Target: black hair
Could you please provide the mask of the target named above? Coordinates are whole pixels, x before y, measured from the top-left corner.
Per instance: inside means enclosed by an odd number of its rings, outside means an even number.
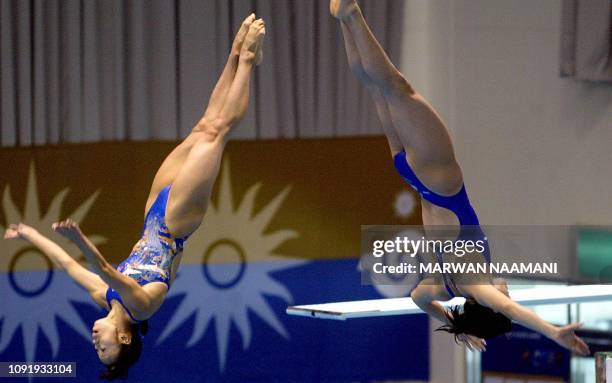
[[[511,320],[502,314],[498,313],[487,307],[481,305],[472,299],[467,299],[461,311],[459,306],[454,306],[444,313],[450,323],[440,327],[435,331],[445,331],[455,335],[455,341],[457,341],[457,336],[461,334],[466,334],[475,336],[484,339],[493,338],[508,332],[512,330],[512,324]]]
[[[101,373],[100,379],[110,381],[118,379],[127,379],[128,375],[128,371],[131,366],[137,362],[141,354],[142,348],[142,338],[148,331],[148,321],[144,321],[136,324],[131,324],[131,342],[128,344],[122,344],[117,360],[113,363],[106,366],[106,370]]]

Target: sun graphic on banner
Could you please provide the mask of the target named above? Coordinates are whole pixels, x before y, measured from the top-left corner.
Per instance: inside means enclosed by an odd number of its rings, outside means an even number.
[[[229,161],[225,160],[223,167],[217,205],[210,205],[202,225],[187,242],[178,276],[169,292],[170,296],[184,296],[183,300],[158,339],[158,343],[162,342],[186,320],[195,314],[195,325],[186,346],[193,346],[202,338],[210,322],[214,320],[220,371],[224,370],[227,357],[230,329],[233,322],[241,335],[243,350],[248,348],[252,338],[252,331],[248,316],[250,310],[255,313],[284,338],[290,337],[285,328],[265,299],[265,295],[280,297],[287,303],[292,302],[292,296],[288,289],[269,275],[274,272],[304,264],[306,261],[273,254],[274,250],[285,241],[298,236],[293,230],[280,230],[269,234],[263,233],[289,193],[288,187],[283,190],[258,212],[254,215],[254,203],[261,184],[252,185],[236,209],[233,205],[233,193],[230,178]]]
[[[86,293],[67,277],[65,273],[56,271],[51,260],[44,254],[27,242],[20,240],[1,240],[0,252],[0,318],[2,325],[0,336],[0,353],[6,349],[17,330],[21,327],[26,360],[33,361],[36,355],[37,340],[39,327],[50,343],[53,357],[57,356],[60,343],[55,317],[59,317],[86,339],[90,338],[89,331],[70,301],[75,301],[93,304]],[[68,192],[67,188],[59,192],[53,199],[45,215],[41,216],[39,203],[36,176],[33,163],[30,167],[24,210],[21,214],[12,198],[9,186],[4,188],[2,205],[5,223],[27,223],[46,236],[52,237],[51,225],[60,219],[62,204]],[[96,191],[70,215],[77,222],[82,222],[98,195]],[[106,241],[103,237],[94,235],[90,237],[96,245]],[[6,227],[0,226],[0,233],[4,233]],[[77,248],[66,246],[69,251]]]

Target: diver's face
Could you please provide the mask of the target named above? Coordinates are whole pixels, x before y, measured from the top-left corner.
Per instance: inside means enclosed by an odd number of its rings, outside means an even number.
[[[95,322],[92,328],[92,341],[97,354],[101,362],[107,365],[114,363],[116,361],[122,346],[119,339],[117,327],[106,317],[100,319]]]

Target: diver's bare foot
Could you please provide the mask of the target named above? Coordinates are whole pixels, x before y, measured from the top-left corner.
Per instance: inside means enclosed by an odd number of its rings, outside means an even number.
[[[255,58],[255,64],[256,66],[260,65],[263,60],[263,48],[265,37],[265,24],[264,27],[263,32],[264,36],[258,41],[257,48]]]
[[[331,0],[329,5],[330,9],[330,13],[336,18],[340,20],[344,20],[345,19],[352,14],[360,10],[356,0]]]
[[[256,59],[259,51],[262,45],[265,34],[265,22],[261,19],[257,19],[251,23],[247,34],[244,40],[240,54],[240,60],[255,64],[257,63]]]
[[[239,55],[245,38],[250,26],[256,17],[254,13],[252,13],[244,19],[234,39],[232,46],[232,52],[237,55]]]

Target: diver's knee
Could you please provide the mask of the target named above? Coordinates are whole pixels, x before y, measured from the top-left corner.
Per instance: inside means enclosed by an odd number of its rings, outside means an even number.
[[[199,140],[203,140],[207,142],[214,141],[220,138],[224,138],[229,131],[230,127],[229,122],[225,121],[221,118],[215,118],[215,119],[203,117],[196,125],[192,130],[192,132],[198,135]]]

